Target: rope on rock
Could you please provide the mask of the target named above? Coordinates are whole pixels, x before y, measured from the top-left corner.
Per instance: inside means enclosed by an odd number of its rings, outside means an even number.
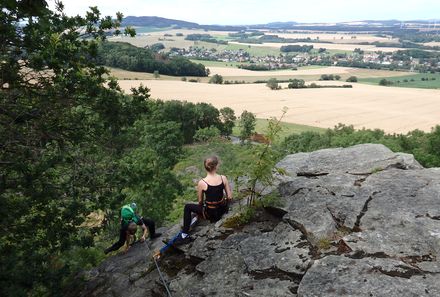
[[[152,257],[157,269],[162,282],[167,292],[168,296],[168,297],[172,297],[172,296],[167,283],[162,272],[158,263],[155,257],[154,256]],[[145,243],[147,247],[148,253],[147,257],[149,257],[151,253],[151,249],[149,248],[148,243],[146,240]]]

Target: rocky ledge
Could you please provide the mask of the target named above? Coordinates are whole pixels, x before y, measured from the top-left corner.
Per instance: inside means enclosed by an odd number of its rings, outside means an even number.
[[[440,168],[424,169],[411,155],[394,153],[382,145],[366,144],[343,149],[329,149],[287,156],[278,165],[288,173],[284,176],[278,176],[276,190],[281,196],[281,206],[268,208],[259,212],[251,223],[239,229],[229,229],[222,226],[223,220],[214,225],[201,223],[194,230],[192,243],[170,252],[159,264],[173,296],[375,296],[440,296]],[[167,296],[150,252],[163,245],[159,240],[152,243],[135,245],[127,254],[110,257],[98,267],[85,273],[86,283],[69,292],[74,296]],[[170,236],[178,230],[178,225],[166,232]],[[233,213],[240,208],[235,204]]]

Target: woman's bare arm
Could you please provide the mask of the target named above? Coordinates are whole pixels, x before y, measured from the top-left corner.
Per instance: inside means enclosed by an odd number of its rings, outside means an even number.
[[[225,185],[225,188],[227,199],[231,200],[233,199],[232,192],[229,182],[226,176],[223,176]]]
[[[203,192],[205,189],[205,183],[201,180],[200,180],[197,186],[197,193],[198,201],[199,205],[203,205]]]

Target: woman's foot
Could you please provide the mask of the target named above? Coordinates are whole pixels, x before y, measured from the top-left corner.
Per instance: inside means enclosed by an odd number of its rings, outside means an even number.
[[[187,244],[191,242],[192,240],[191,236],[189,234],[181,233],[176,239],[173,244],[173,245],[177,246]]]

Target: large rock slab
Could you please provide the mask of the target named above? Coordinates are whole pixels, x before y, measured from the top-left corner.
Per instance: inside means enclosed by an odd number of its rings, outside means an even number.
[[[276,165],[286,170],[288,174],[292,175],[315,176],[338,172],[357,174],[368,174],[378,170],[382,170],[390,168],[411,169],[421,169],[422,167],[411,155],[399,153],[394,153],[389,149],[383,145],[379,144],[362,144],[346,148],[324,149],[309,153],[300,153],[287,156]]]
[[[440,275],[423,272],[399,260],[375,258],[353,259],[341,256],[328,256],[321,260],[315,262],[303,279],[298,290],[298,297],[313,297],[324,296],[328,297],[337,296],[362,296],[375,297],[382,296],[393,297],[440,296]]]
[[[277,191],[280,195],[281,206],[270,207],[267,212],[262,211],[247,225],[237,229],[228,229],[223,226],[224,220],[237,212],[241,208],[234,205],[234,210],[217,223],[202,222],[192,230],[193,242],[170,251],[159,265],[173,296],[362,296],[440,296],[440,169],[423,169],[412,155],[392,152],[382,145],[369,144],[345,148],[329,149],[287,156],[277,166],[284,169],[287,175],[276,175],[276,183],[266,191]],[[145,245],[135,245],[128,254],[111,257],[91,271],[85,273],[88,280],[84,287],[72,292],[69,296],[167,296],[150,252],[159,248],[163,244],[155,241],[148,250]],[[181,227],[177,225],[165,232],[165,237],[172,237]]]

